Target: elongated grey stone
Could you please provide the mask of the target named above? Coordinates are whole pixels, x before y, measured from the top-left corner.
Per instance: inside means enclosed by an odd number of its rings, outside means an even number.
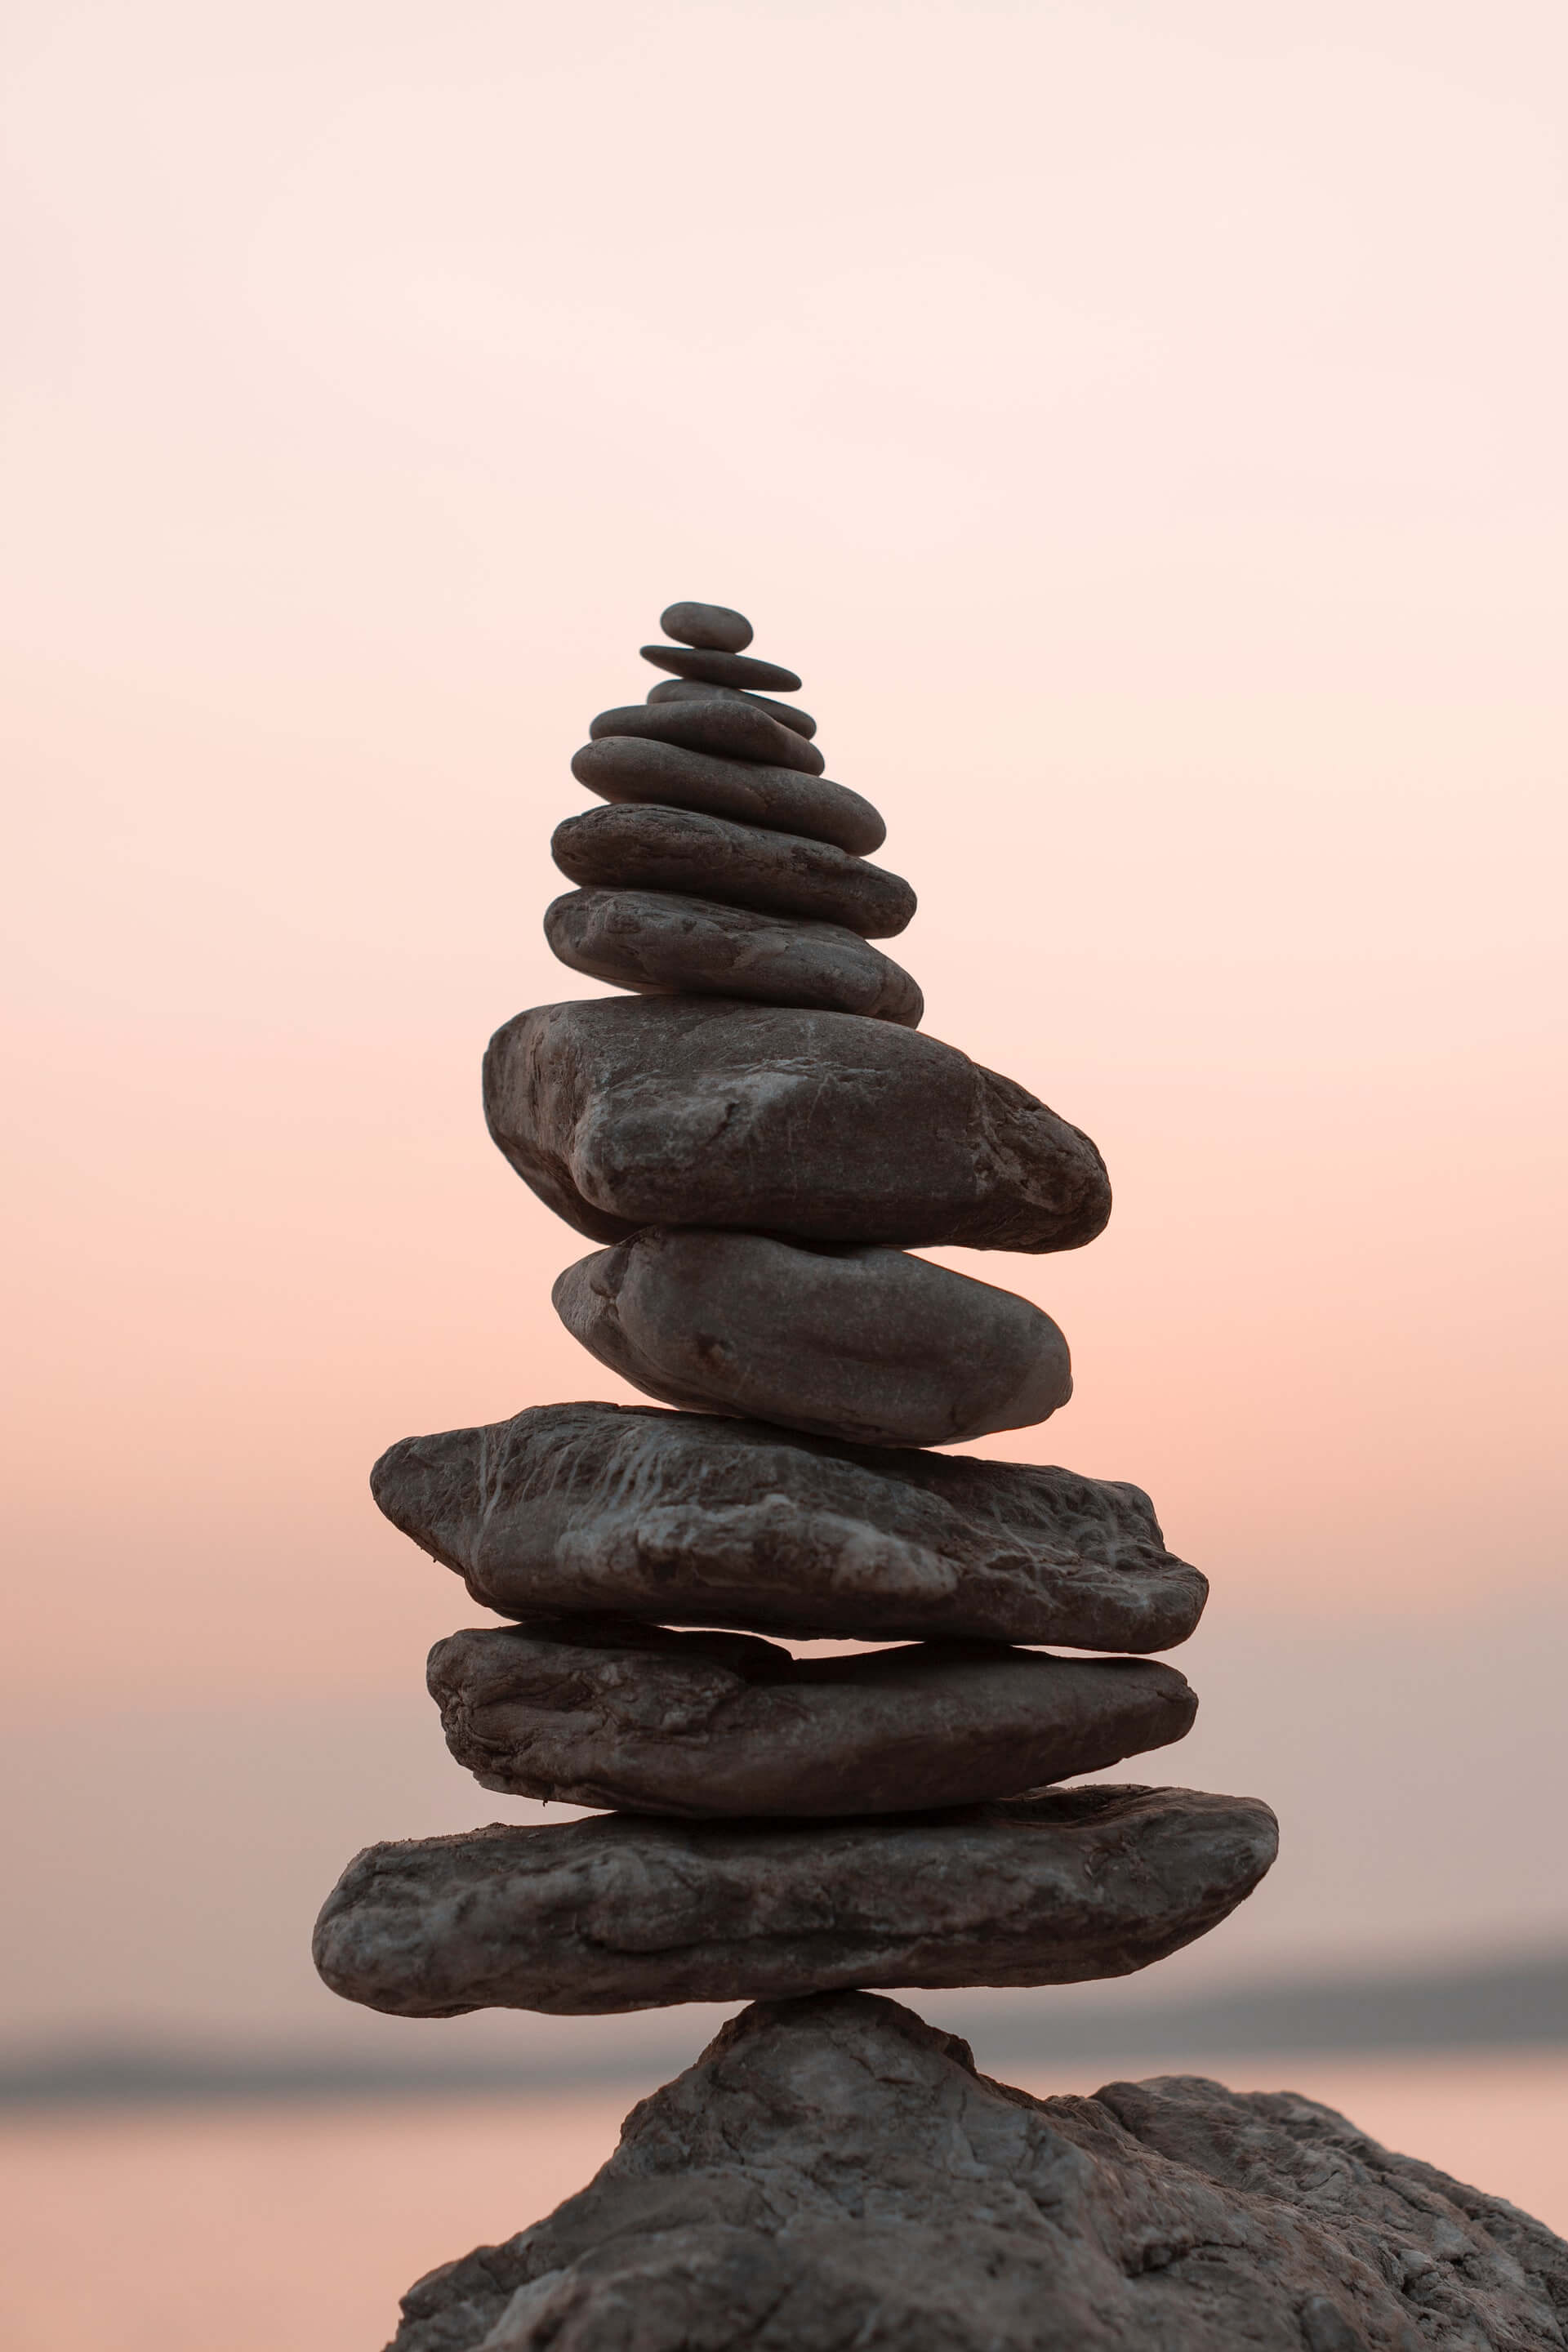
[[[609,736],[582,747],[572,758],[572,772],[578,781],[604,800],[696,808],[734,820],[831,842],[854,855],[868,854],[884,841],[887,828],[878,812],[858,795],[832,781],[758,761],[724,759],[669,743]]]
[[[520,1175],[567,1222],[597,1241],[616,1241],[648,1224],[693,1224],[771,1231],[807,1240],[866,1241],[916,1247],[952,1244],[1039,1253],[1080,1246],[1100,1232],[1110,1213],[1110,1180],[1090,1139],[1012,1081],[982,1068],[952,1046],[892,1023],[838,1013],[687,998],[607,999],[538,1007],[515,1016],[492,1037],[485,1060],[484,1098],[491,1136]]]
[[[565,1325],[592,1353],[643,1392],[691,1411],[730,1412],[853,1444],[888,1447],[945,1444],[1042,1422],[1070,1398],[1072,1384],[1068,1344],[1057,1325],[1026,1298],[895,1250],[862,1246],[802,1247],[760,1234],[653,1228],[581,1261],[558,1276],[552,1298]]]
[[[1257,1885],[1276,1855],[1277,1822],[1261,1801],[1181,1790],[1100,1785],[949,1812],[801,1824],[773,1821],[689,1822],[616,1812],[539,1828],[498,1824],[452,1836],[372,1846],[350,1863],[318,1919],[316,1967],[333,1991],[389,2013],[428,2018],[499,2006],[563,2014],[608,2013],[689,2001],[773,1998],[864,1986],[1046,1985],[1130,1975],[1215,1927]]]
[[[679,645],[646,645],[640,649],[643,659],[682,678],[764,691],[798,691],[803,682],[799,676],[788,668],[743,654],[715,650],[690,650]]]
[[[739,611],[715,604],[689,600],[672,604],[659,615],[659,625],[668,636],[688,646],[739,654],[752,642],[752,624]]]
[[[1200,1572],[1167,1551],[1149,1498],[1134,1486],[1045,1467],[904,1450],[856,1448],[734,1419],[590,1402],[532,1407],[509,1422],[399,1441],[376,1464],[370,1481],[378,1507],[424,1550],[462,1575],[474,1600],[514,1620],[602,1612],[663,1624],[738,1628],[802,1639],[973,1639],[1147,1654],[1184,1641],[1198,1622],[1208,1588]]]
[[[624,988],[652,994],[691,994],[828,1009],[917,1027],[923,1011],[922,993],[908,973],[849,929],[653,891],[593,890],[572,893],[554,901],[545,913],[544,930],[555,955],[572,968]]]
[[[759,761],[792,769],[809,776],[821,776],[826,767],[822,753],[812,743],[737,696],[723,700],[706,695],[701,699],[656,705],[646,702],[614,708],[599,714],[589,723],[592,740],[626,737],[661,741],[724,758]]]
[[[756,2006],[730,2021],[694,2065],[632,2111],[616,2151],[589,2185],[531,2228],[426,2274],[405,2295],[395,2352],[1546,2352],[1563,2344],[1568,2305],[1568,2243],[1514,2206],[1384,2147],[1336,2112],[1290,2091],[1238,2093],[1190,2075],[1109,2084],[1094,2096],[1039,2098],[977,2074],[969,2046],[880,1996],[848,1992]]]
[[[741,689],[715,686],[699,681],[667,679],[650,688],[645,701],[655,707],[673,702],[718,699],[736,701],[763,712],[809,740],[816,734],[817,722],[811,714],[799,708]]]
[[[679,1816],[843,1815],[968,1804],[1017,1794],[1181,1739],[1195,1716],[1195,1696],[1176,1670],[1144,1659],[1083,1660],[984,1645],[913,1645],[847,1656],[798,1658],[752,1636],[708,1633],[679,1633],[599,1618],[561,1619],[519,1630],[471,1630],[437,1642],[429,1656],[428,1681],[452,1754],[489,1790],[542,1800]]]
[[[905,929],[916,910],[916,894],[903,878],[829,845],[690,811],[647,805],[608,805],[586,810],[557,825],[550,845],[557,866],[579,885],[665,890],[841,926],[867,937],[892,937]]]

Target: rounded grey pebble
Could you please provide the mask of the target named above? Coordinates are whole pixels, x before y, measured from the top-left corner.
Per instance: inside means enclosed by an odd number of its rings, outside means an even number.
[[[904,878],[823,842],[738,823],[697,811],[647,804],[611,803],[566,818],[555,828],[551,845],[555,864],[571,880],[585,887],[628,887],[671,892],[843,927],[867,938],[891,938],[905,929],[918,907],[915,893]]]
[[[879,848],[887,833],[879,813],[858,794],[828,779],[759,761],[724,758],[657,740],[609,735],[581,747],[571,761],[573,775],[589,790],[606,801],[655,803],[667,806],[693,807],[745,823],[828,841],[855,856]]]
[[[921,991],[908,973],[849,929],[658,892],[589,890],[562,896],[547,909],[543,926],[552,951],[567,966],[619,987],[651,995],[694,994],[791,1005],[812,1005],[918,1027],[924,1008]]]
[[[733,700],[762,710],[795,732],[809,740],[816,734],[817,722],[810,713],[770,698],[751,693],[738,688],[710,686],[701,682],[672,678],[662,681],[650,689],[645,700],[651,706],[690,700]]]
[[[601,711],[590,723],[590,740],[624,737],[658,740],[719,756],[784,766],[811,776],[821,776],[826,767],[822,753],[814,745],[738,697],[724,701],[708,697],[700,701],[654,706],[646,702]]]
[[[696,601],[683,601],[671,604],[659,615],[659,625],[668,637],[693,648],[740,654],[751,644],[754,630],[745,616],[731,608]]]
[[[644,659],[682,679],[763,691],[784,692],[798,691],[804,683],[799,676],[786,667],[742,654],[689,649],[679,646],[650,645],[639,648]]]
[[[727,1412],[851,1444],[894,1447],[943,1445],[1044,1422],[1072,1395],[1068,1342],[1052,1319],[1019,1296],[894,1249],[875,1246],[809,1248],[756,1233],[653,1228],[568,1266],[553,1285],[552,1302],[568,1328],[592,1354],[644,1393],[689,1412]]]

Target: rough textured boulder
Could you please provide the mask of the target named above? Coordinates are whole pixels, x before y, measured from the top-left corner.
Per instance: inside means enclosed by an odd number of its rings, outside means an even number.
[[[456,1835],[372,1846],[350,1863],[316,1923],[315,1964],[331,1990],[384,2012],[426,2018],[500,2006],[564,2014],[607,2013],[698,2000],[727,2001],[865,1986],[1037,1986],[1124,1975],[1152,1964],[1211,1929],[1250,1893],[1275,1859],[1277,1822],[1261,1802],[1198,1792],[1096,1785],[947,1812],[826,1821],[688,1822],[616,1812],[533,1828],[500,1824]]]
[[[1181,1739],[1194,1719],[1196,1698],[1179,1672],[1151,1661],[1071,1659],[996,1646],[937,1644],[800,1660],[755,1636],[647,1628],[599,1617],[458,1633],[434,1645],[427,1673],[450,1750],[489,1790],[542,1800],[683,1816],[843,1815],[970,1804],[1032,1790]]]
[[[552,855],[561,870],[581,886],[668,891],[840,926],[866,938],[892,937],[905,929],[916,910],[916,894],[903,878],[827,844],[740,824],[698,811],[613,803],[587,810],[559,824],[552,837]]]
[[[808,775],[793,767],[726,758],[666,742],[624,736],[607,736],[583,746],[572,758],[572,772],[579,782],[605,801],[657,803],[705,810],[720,816],[825,840],[853,855],[869,855],[886,839],[886,825],[877,810],[858,794],[823,776]],[[789,740],[804,747],[803,739],[791,735]]]
[[[727,759],[752,760],[794,769],[811,777],[824,774],[824,756],[810,741],[741,696],[721,697],[710,691],[698,698],[618,707],[598,714],[589,725],[592,741],[609,737],[631,737],[670,743]]]
[[[924,1011],[921,992],[908,972],[847,929],[656,891],[588,889],[553,900],[544,917],[545,934],[556,957],[578,971],[640,993],[706,995],[787,1005],[814,1006],[917,1027]]]
[[[1102,1159],[1089,1139],[1017,1085],[921,1033],[846,1013],[679,998],[608,998],[545,1005],[516,1015],[493,1036],[485,1059],[484,1102],[491,1136],[518,1173],[565,1221],[597,1241],[616,1241],[651,1223],[768,1230],[808,1240],[858,1241],[917,1247],[950,1244],[1039,1253],[1080,1246],[1102,1230],[1110,1213],[1110,1187]]]
[[[1161,1651],[1186,1638],[1199,1619],[1208,1587],[1201,1573],[1166,1551],[1150,1501],[1138,1488],[1056,1469],[900,1450],[855,1449],[742,1421],[595,1402],[534,1407],[506,1423],[399,1441],[374,1465],[371,1486],[379,1507],[398,1528],[464,1577],[473,1599],[518,1620],[600,1611],[657,1622],[741,1628],[807,1639],[973,1639],[1137,1652]]]
[[[695,1411],[732,1412],[854,1444],[884,1446],[945,1444],[1044,1421],[1072,1394],[1068,1343],[1055,1323],[1024,1297],[900,1252],[870,1246],[805,1247],[756,1234],[649,1230],[564,1270],[552,1292],[558,1313],[583,1345],[643,1392]]]
[[[752,2009],[728,2025],[693,2067],[633,2111],[616,2152],[588,2187],[520,2236],[434,2271],[407,2294],[396,2352],[1552,2352],[1568,2333],[1568,2245],[1513,2207],[1380,2147],[1331,2110],[1289,2093],[1239,2095],[1191,2076],[1110,2084],[1092,2098],[1038,2099],[976,2075],[969,2049],[886,1999],[851,1992]]]

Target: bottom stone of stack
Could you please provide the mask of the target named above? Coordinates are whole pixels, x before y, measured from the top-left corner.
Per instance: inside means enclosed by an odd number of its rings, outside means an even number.
[[[752,2009],[728,2025],[693,2067],[633,2111],[616,2153],[588,2187],[535,2226],[428,2274],[407,2294],[394,2352],[1416,2352],[1434,2345],[1493,2352],[1562,2345],[1568,2318],[1568,2245],[1516,2209],[1377,2145],[1335,2112],[1289,2093],[1241,2095],[1191,2076],[1110,2084],[1091,2098],[1038,2098],[978,2076],[968,2047],[886,1999],[847,1992]]]
[[[949,1812],[825,1822],[689,1822],[618,1812],[542,1828],[506,1825],[367,1848],[347,1868],[316,1924],[315,1964],[334,1992],[390,2013],[431,2017],[496,2006],[571,2014],[794,1995],[850,1987],[1035,1986],[1131,1974],[1211,1929],[1255,1888],[1276,1855],[1277,1821],[1261,1801],[1182,1790],[1098,1785]]]

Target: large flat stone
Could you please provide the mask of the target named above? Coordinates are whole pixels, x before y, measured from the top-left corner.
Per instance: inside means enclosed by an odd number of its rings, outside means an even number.
[[[1184,1641],[1200,1619],[1206,1580],[1166,1550],[1148,1497],[1132,1486],[1087,1478],[1064,1470],[906,1450],[858,1449],[737,1420],[596,1402],[537,1406],[502,1423],[405,1440],[388,1449],[371,1475],[380,1509],[423,1549],[463,1576],[473,1599],[511,1619],[607,1612],[652,1622],[740,1628],[804,1639],[973,1639],[1147,1654]]]
[[[585,787],[605,801],[694,808],[731,819],[829,842],[854,855],[870,854],[886,839],[886,826],[879,813],[864,798],[826,777],[753,759],[730,759],[668,742],[613,734],[585,744],[572,757],[572,772]]]
[[[484,1101],[491,1135],[513,1167],[556,1213],[596,1241],[616,1241],[650,1223],[767,1230],[807,1240],[869,1242],[915,1247],[949,1244],[1038,1253],[1079,1246],[1094,1238],[1110,1216],[1110,1181],[1092,1141],[1018,1086],[939,1041],[891,1023],[837,1013],[693,999],[607,999],[542,1006],[519,1014],[492,1037],[485,1060]]]
[[[642,658],[680,678],[767,692],[789,692],[800,689],[803,682],[798,675],[786,667],[745,654],[719,650],[697,650],[676,645],[654,644],[641,647]]]
[[[740,688],[712,686],[700,681],[667,679],[650,688],[645,699],[652,707],[673,702],[718,699],[733,700],[763,711],[806,739],[814,738],[817,730],[817,720],[803,709]]]
[[[317,1967],[333,1991],[385,2012],[426,2018],[500,2006],[563,2014],[606,2013],[691,2001],[768,1998],[862,1986],[1034,1986],[1129,1975],[1210,1930],[1250,1893],[1274,1859],[1278,1824],[1260,1801],[1178,1790],[1090,1786],[949,1813],[818,1822],[690,1822],[616,1812],[534,1828],[498,1824],[456,1835],[373,1846],[352,1861],[322,1910],[313,1943]]]
[[[434,1645],[427,1675],[452,1754],[489,1790],[542,1800],[679,1816],[839,1815],[970,1804],[1026,1792],[1178,1740],[1192,1725],[1197,1701],[1175,1669],[1143,1659],[1086,1660],[1001,1647],[933,1644],[797,1660],[781,1647],[742,1634],[671,1632],[599,1618],[562,1619],[521,1629],[463,1631]]]
[[[627,737],[665,742],[722,758],[757,761],[789,768],[813,777],[824,774],[825,758],[813,743],[736,694],[721,697],[710,691],[697,698],[654,706],[647,702],[610,709],[597,715],[590,724],[591,740]]]
[[[545,910],[544,930],[555,955],[571,968],[639,993],[701,995],[833,1010],[917,1027],[924,1009],[921,992],[911,976],[851,929],[658,891],[589,889],[559,898]]]
[[[891,937],[905,929],[916,910],[916,895],[905,879],[827,844],[689,811],[651,805],[613,804],[589,809],[559,824],[552,837],[552,855],[561,870],[581,886],[644,888],[675,892],[847,928],[864,937]]]
[[[753,2008],[728,2024],[694,2066],[632,2112],[615,2153],[587,2188],[519,2235],[430,2273],[407,2294],[397,2352],[1551,2352],[1568,2336],[1568,2244],[1513,2206],[1380,2145],[1332,2110],[1289,2092],[1239,2094],[1192,2076],[1110,2084],[1092,2097],[1038,2098],[977,2075],[969,2048],[890,2000],[854,1991]]]
[[[650,1229],[565,1269],[553,1286],[552,1303],[575,1338],[641,1391],[696,1412],[723,1411],[854,1444],[879,1446],[938,1445],[1041,1423],[1071,1397],[1068,1346],[1057,1325],[1026,1298],[903,1253],[875,1247],[806,1248],[757,1234]]]

